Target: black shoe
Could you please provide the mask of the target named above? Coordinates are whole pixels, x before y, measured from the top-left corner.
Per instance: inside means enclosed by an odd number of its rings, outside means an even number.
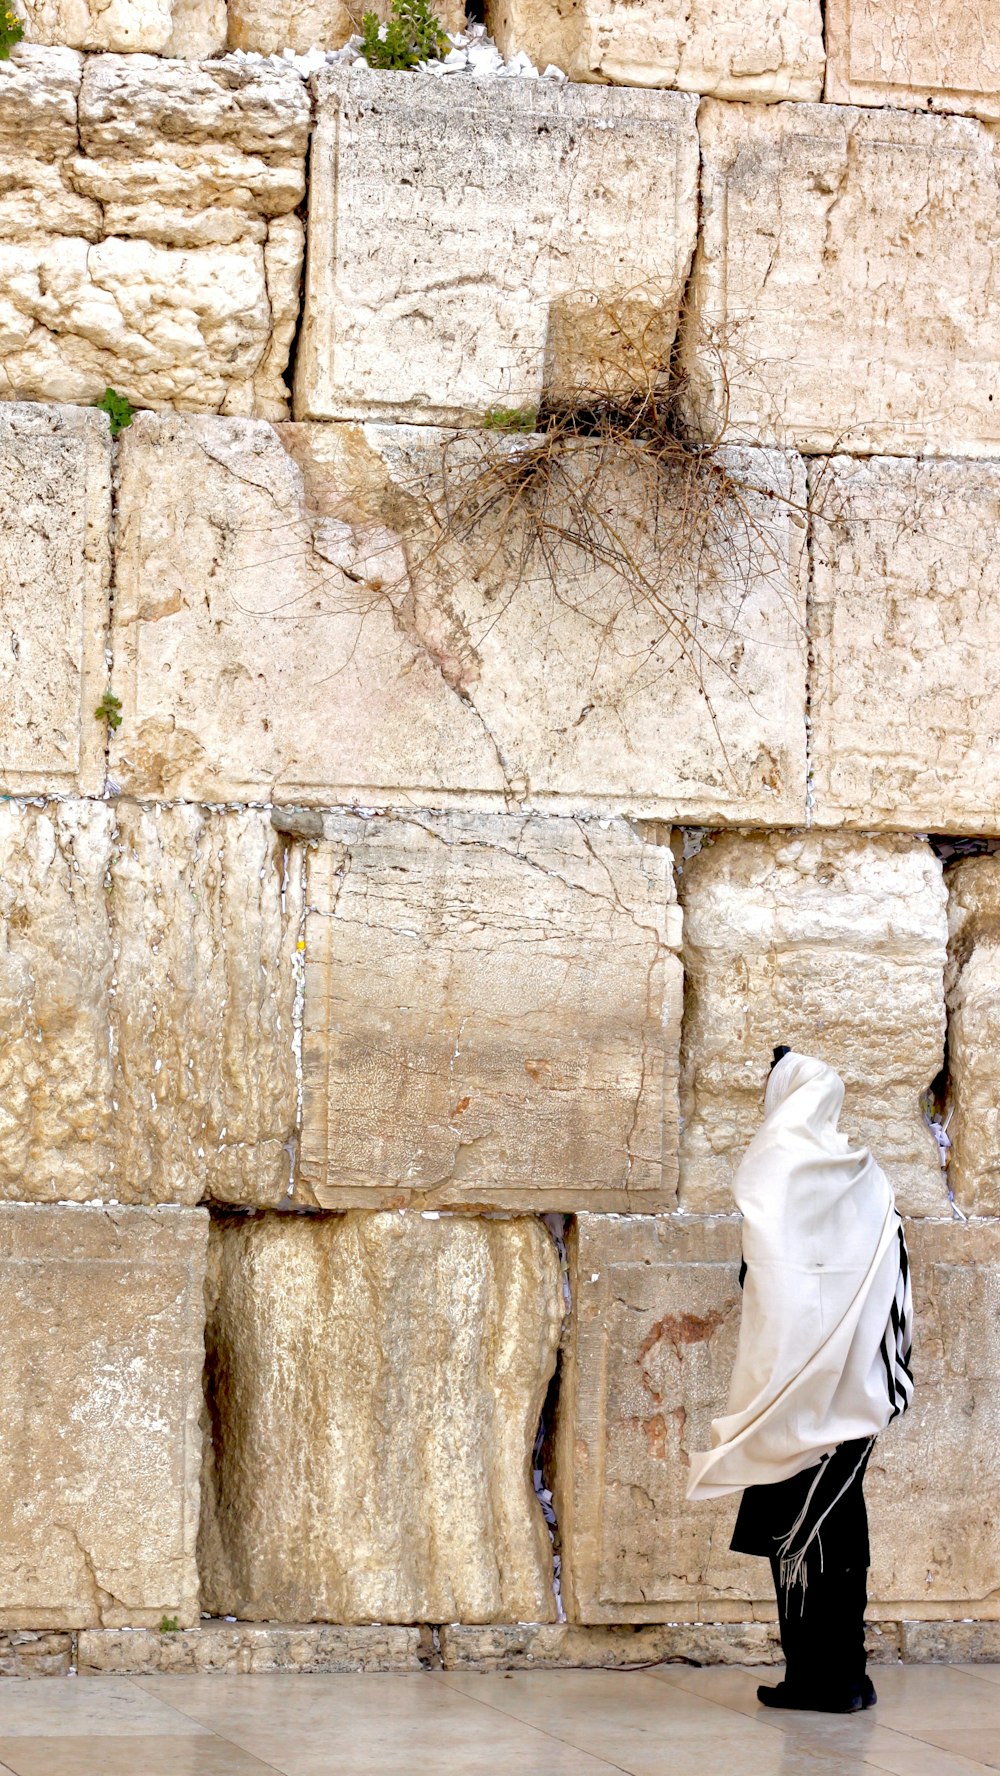
[[[860,1685],[853,1686],[846,1692],[824,1696],[792,1687],[783,1681],[774,1686],[758,1686],[757,1700],[765,1707],[803,1711],[824,1712],[843,1714],[859,1712],[872,1706],[877,1702],[877,1695],[870,1679],[866,1677]]]

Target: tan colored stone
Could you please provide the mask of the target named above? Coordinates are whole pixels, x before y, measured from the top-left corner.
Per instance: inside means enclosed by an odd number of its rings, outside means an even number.
[[[902,1657],[905,1662],[964,1664],[984,1663],[993,1664],[1000,1663],[1000,1622],[969,1621],[935,1622],[907,1622],[902,1625],[903,1646]]]
[[[1000,648],[993,614],[1000,586],[993,536],[1000,523],[1000,466],[991,463],[921,462],[882,458],[861,461],[838,457],[816,466],[812,475],[811,712],[814,811],[817,822],[957,833],[1000,830],[1000,789],[997,782],[994,737],[1000,717]]]
[[[73,1641],[70,1633],[15,1631],[0,1633],[0,1677],[37,1678],[68,1675],[73,1663]]]
[[[302,419],[356,418],[475,424],[493,406],[532,407],[564,373],[565,339],[578,351],[593,300],[625,301],[658,323],[657,350],[667,360],[696,231],[697,148],[694,101],[681,95],[630,91],[603,92],[554,82],[445,80],[414,72],[401,87],[395,75],[354,68],[328,71],[316,77],[318,120],[310,160],[309,252],[303,327],[296,363],[295,414]]]
[[[0,599],[6,640],[0,652],[0,787],[3,793],[99,793],[104,781],[105,726],[93,714],[107,683],[105,650],[108,643],[111,509],[111,467],[108,425],[105,417],[68,408],[42,408],[19,404],[0,407]]]
[[[558,1255],[543,1226],[535,1220],[426,1219],[416,1213],[349,1214],[339,1218],[268,1217],[230,1220],[213,1229],[207,1343],[212,1454],[206,1470],[200,1561],[205,1609],[255,1619],[401,1622],[554,1618],[549,1538],[531,1483],[532,1444],[559,1337],[562,1301]]]
[[[65,46],[89,52],[142,52],[172,56],[211,56],[225,48],[226,29],[225,0],[109,0],[102,4],[100,0],[17,0],[17,9],[24,22],[25,42],[45,46]]]
[[[112,1067],[108,1028],[109,995],[114,963],[105,884],[113,855],[114,811],[103,802],[69,801],[38,808],[0,802],[0,1197],[39,1200],[85,1200],[114,1193],[108,1186],[112,1175]],[[41,1627],[41,1621],[25,1620],[25,1627]]]
[[[487,22],[505,56],[524,49],[540,68],[553,63],[575,80],[608,82],[641,87],[673,87],[726,99],[817,100],[822,96],[824,60],[822,14],[818,0],[749,0],[696,0],[692,5],[676,0],[546,0],[487,0]]]
[[[676,1199],[677,1081],[682,985],[680,930],[668,848],[642,842],[627,824],[497,816],[415,815],[371,819],[329,815],[324,845],[310,854],[306,935],[301,1181],[324,1207],[409,1202],[531,1208],[670,1206]]]
[[[461,440],[426,427],[270,426],[141,416],[122,438],[115,630],[116,678],[126,717],[111,746],[114,778],[136,794],[306,803],[532,805],[554,812],[628,813],[664,818],[800,821],[805,815],[805,592],[802,568],[804,481],[798,460],[752,452],[729,453],[722,464],[734,491],[695,522],[701,549],[663,539],[679,560],[661,586],[684,631],[622,581],[570,550],[553,578],[538,549],[524,564],[531,526],[485,521],[472,538],[447,531],[446,492],[498,461],[488,433]],[[691,529],[681,512],[691,489],[669,481],[661,490],[666,531]],[[627,538],[656,574],[657,538],[643,521]],[[609,499],[636,489],[624,467],[602,484]]]
[[[115,1192],[119,1198],[193,1203],[203,1199],[240,1203],[279,1203],[288,1193],[296,1118],[296,1085],[293,1020],[297,947],[303,923],[301,859],[272,828],[266,814],[254,811],[211,813],[193,806],[146,808],[120,803],[109,905],[116,947],[112,1023],[115,1063]]]
[[[1000,1616],[1000,1548],[996,1533],[996,1452],[1000,1430],[1000,1223],[916,1222],[907,1225],[914,1291],[914,1401],[910,1411],[878,1440],[865,1481],[872,1527],[872,1565],[868,1589],[881,1614],[914,1619]]]
[[[724,409],[729,436],[822,452],[996,456],[1000,451],[1000,387],[997,344],[1000,301],[996,240],[997,146],[991,131],[972,120],[828,106],[734,106],[707,99],[699,110],[702,174],[701,228],[681,353],[694,420],[715,437]]]
[[[718,1622],[707,1621],[646,1625],[586,1626],[571,1622],[555,1624],[445,1625],[439,1631],[441,1658],[444,1669],[505,1670],[564,1668],[627,1669],[636,1665],[679,1663],[698,1665],[773,1665],[783,1661],[776,1621]],[[869,1662],[886,1663],[899,1660],[899,1632],[894,1624],[869,1624],[866,1639]]]
[[[366,1625],[347,1626],[206,1622],[177,1633],[145,1629],[87,1629],[79,1635],[78,1668],[80,1676],[197,1673],[253,1674],[278,1672],[327,1673],[422,1670],[429,1659],[429,1631],[417,1627]]]
[[[197,59],[217,55],[225,49],[227,36],[227,0],[172,0],[171,15],[171,34],[164,51],[168,57]]]
[[[362,12],[372,11],[382,20],[388,19],[391,0],[376,0],[370,5],[357,5],[354,0],[280,0],[279,5],[267,0],[228,0],[228,40],[230,48],[272,54],[289,48],[302,53],[316,46],[328,50],[342,47],[359,29]],[[464,29],[466,18],[464,0],[443,0],[432,9],[447,32],[458,32]]]
[[[301,267],[302,227],[292,213],[302,198],[311,102],[302,81],[291,68],[233,58],[200,64],[138,55],[94,57],[81,66],[66,50],[32,50],[25,59],[0,64],[0,145],[8,138],[12,149],[0,211],[0,395],[13,399],[93,402],[109,384],[136,404],[283,416],[286,409],[283,374]]]
[[[166,1612],[185,1626],[199,1620],[195,1543],[198,1508],[204,1259],[208,1217],[201,1211],[45,1207],[0,1204],[0,1307],[6,1378],[0,1394],[0,1488],[6,1504],[0,1529],[0,1626],[35,1629],[158,1623]]]
[[[949,960],[946,975],[949,1051],[948,1062],[949,1136],[952,1143],[948,1180],[963,1211],[976,1215],[1000,1214],[1000,1096],[998,1092],[998,1043],[1000,1039],[1000,856],[985,855],[962,860],[948,871]]]
[[[940,0],[930,8],[915,0],[825,0],[825,28],[828,54],[825,97],[828,101],[965,113],[992,120],[1000,119],[1000,15],[988,0]]]
[[[920,1098],[942,1066],[944,1026],[943,969],[946,934],[945,897],[940,864],[926,842],[904,838],[812,833],[763,836],[721,835],[686,864],[681,884],[687,993],[682,1079],[681,1208],[699,1212],[729,1209],[733,1172],[761,1117],[764,1087],[774,1045],[784,1042],[818,1055],[839,1070],[847,1086],[842,1126],[851,1137],[872,1147],[906,1213],[946,1213],[948,1203],[934,1139],[923,1117]]]

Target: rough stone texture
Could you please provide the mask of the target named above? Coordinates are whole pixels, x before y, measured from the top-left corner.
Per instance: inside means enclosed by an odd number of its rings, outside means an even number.
[[[0,1204],[0,1325],[6,1378],[0,1396],[0,1489],[6,1502],[0,1531],[0,1625],[13,1630],[158,1623],[166,1612],[185,1626],[199,1620],[195,1546],[200,1448],[198,1421],[202,1359],[203,1283],[208,1216],[201,1211],[47,1207]]]
[[[70,1671],[73,1661],[73,1638],[71,1634],[55,1632],[0,1632],[0,1677],[33,1678],[64,1676]]]
[[[232,59],[199,63],[138,55],[80,58],[68,50],[28,48],[0,65],[0,145],[5,161],[4,193],[0,199],[0,397],[93,402],[110,385],[137,404],[282,416],[286,412],[285,367],[298,294],[303,235],[295,210],[303,195],[311,100],[293,69]]]
[[[1000,1040],[1000,856],[985,855],[961,860],[947,873],[949,933],[949,956],[945,979],[949,1021],[948,1092],[951,1110],[948,1131],[952,1144],[948,1177],[956,1199],[966,1213],[985,1215],[1000,1214],[1000,1110],[997,1057]]]
[[[25,24],[25,42],[49,46],[60,45],[86,51],[165,53],[170,56],[206,56],[218,53],[226,44],[226,9],[224,0],[108,0],[103,6],[99,0],[18,0],[18,7]]]
[[[104,416],[68,408],[42,408],[19,404],[0,408],[0,597],[5,642],[0,650],[0,793],[39,792],[99,794],[104,778],[104,725],[93,716],[106,684],[105,648],[108,641],[111,507],[111,461],[108,423]]]
[[[771,1665],[783,1662],[776,1620],[723,1623],[711,1622],[672,1623],[643,1626],[585,1626],[575,1623],[476,1626],[453,1624],[440,1628],[441,1663],[445,1669],[509,1670],[558,1667],[621,1668],[658,1662],[703,1665]],[[866,1634],[869,1663],[894,1663],[900,1656],[899,1630],[895,1624],[870,1624]]]
[[[1000,1547],[996,1533],[996,1452],[1000,1426],[1000,1223],[917,1222],[907,1225],[914,1289],[914,1404],[876,1445],[865,1483],[873,1530],[869,1591],[881,1615],[916,1619],[1000,1616]]]
[[[635,318],[656,319],[658,353],[667,360],[696,231],[697,148],[694,100],[673,93],[592,92],[585,87],[515,80],[486,82],[413,73],[402,87],[393,73],[331,69],[317,77],[318,119],[310,160],[309,249],[303,331],[296,366],[295,404],[298,418],[380,418],[475,423],[495,404],[518,408],[537,404],[544,388],[564,382],[567,366],[621,338],[599,301],[623,301]]]
[[[228,0],[228,47],[267,54],[279,53],[288,47],[302,53],[318,45],[327,50],[341,47],[357,32],[362,10],[375,12],[382,20],[389,16],[390,0],[374,0],[373,4],[360,9],[350,0],[280,0],[279,5],[262,0]],[[444,0],[432,8],[446,31],[457,32],[463,30],[466,20],[464,0]]]
[[[601,81],[641,87],[673,87],[728,99],[817,100],[822,96],[824,62],[823,23],[819,0],[756,0],[740,5],[737,0],[695,0],[694,5],[672,0],[570,0],[487,0],[487,19],[495,39],[506,55],[525,49],[539,68],[553,62],[577,81]]]
[[[400,1622],[554,1618],[550,1543],[529,1475],[533,1440],[558,1341],[563,1307],[556,1249],[540,1222],[352,1212],[343,1217],[231,1219],[213,1229],[207,1338],[210,1454],[206,1468],[200,1551],[203,1607],[214,1613],[260,1619]]]
[[[668,847],[643,843],[627,824],[454,814],[362,819],[346,815],[326,818],[326,842],[310,855],[307,901],[301,1181],[324,1207],[418,1203],[564,1209],[580,1205],[669,1208],[676,1201],[677,1083],[681,1006],[680,924]]]
[[[525,564],[526,526],[486,521],[471,539],[448,526],[445,498],[497,459],[487,433],[461,441],[427,427],[287,426],[141,415],[122,438],[114,647],[124,721],[110,748],[114,779],[139,795],[317,804],[452,803],[717,820],[801,821],[805,813],[805,606],[801,462],[759,452],[728,453],[722,464],[735,491],[709,510],[696,548],[683,513],[690,488],[662,488],[665,528],[682,530],[677,569],[662,584],[685,632],[578,552],[561,557],[554,580],[536,552]],[[626,541],[654,556],[658,538],[647,532]]]
[[[79,1635],[78,1666],[79,1676],[172,1674],[181,1673],[250,1674],[279,1672],[332,1673],[371,1671],[420,1671],[429,1661],[429,1631],[415,1627],[349,1626],[227,1623],[212,1621],[175,1634],[149,1630],[85,1630]]]
[[[824,18],[828,54],[825,97],[828,101],[877,106],[906,107],[973,114],[990,120],[1000,118],[1000,16],[990,0],[940,0],[931,9],[914,0],[826,0]]]
[[[701,228],[681,351],[694,419],[714,438],[724,406],[730,436],[823,452],[997,456],[1000,451],[1000,406],[997,344],[1000,296],[994,228],[998,181],[995,138],[986,127],[969,119],[815,105],[737,106],[706,100],[699,111],[702,170]]]
[[[113,1159],[111,1140],[113,1080],[107,1013],[114,963],[105,884],[113,851],[114,814],[107,804],[76,801],[23,809],[12,803],[0,803],[0,1197],[37,1200],[88,1199],[107,1194]]]
[[[839,456],[816,467],[811,477],[812,521],[810,629],[812,643],[811,708],[814,814],[818,824],[978,833],[1000,831],[1000,803],[994,738],[1000,718],[1000,658],[995,621],[1000,575],[992,539],[1000,524],[1000,465],[980,462],[916,462],[882,458],[859,462]]]
[[[967,1664],[982,1663],[993,1664],[1000,1663],[1000,1622],[994,1621],[908,1622],[901,1625],[902,1639],[902,1657],[905,1662]]]
[[[934,1140],[923,1118],[920,1099],[942,1066],[944,1022],[945,895],[940,864],[927,844],[916,839],[815,834],[722,835],[686,864],[680,888],[684,908],[686,992],[681,1104],[684,1132],[681,1149],[680,1204],[697,1212],[731,1209],[730,1185],[736,1166],[762,1115],[763,1094],[773,1046],[782,1041],[819,1055],[842,1073],[847,1089],[842,1128],[871,1147],[885,1169],[905,1213],[947,1213],[947,1198]]]
[[[301,857],[273,829],[266,814],[250,810],[220,814],[190,806],[145,808],[120,802],[110,901],[116,955],[112,1018],[115,1065],[115,1151],[117,1195],[149,1201],[278,1203],[287,1195],[296,1116],[296,1086],[293,1021],[297,950],[302,928]]]

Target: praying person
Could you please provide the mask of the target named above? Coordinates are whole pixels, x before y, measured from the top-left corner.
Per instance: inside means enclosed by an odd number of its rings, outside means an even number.
[[[710,1450],[692,1455],[688,1498],[699,1501],[743,1489],[731,1549],[771,1560],[786,1677],[775,1686],[757,1688],[764,1706],[853,1714],[878,1700],[866,1670],[864,1635],[869,1547],[862,1479],[877,1435],[910,1404],[913,1388],[910,1361],[912,1310],[905,1238],[890,1184],[871,1154],[837,1131],[845,1085],[832,1067],[782,1046],[776,1049],[765,1096],[765,1117],[737,1172],[732,1191],[743,1216],[743,1311],[726,1415],[712,1422]]]

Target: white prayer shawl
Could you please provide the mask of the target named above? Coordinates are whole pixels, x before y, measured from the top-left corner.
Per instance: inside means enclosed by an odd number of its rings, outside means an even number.
[[[846,1441],[876,1436],[910,1402],[913,1381],[908,1368],[911,1312],[905,1245],[891,1187],[867,1148],[853,1148],[836,1127],[845,1089],[838,1075],[821,1061],[790,1052],[772,1070],[765,1097],[765,1120],[749,1147],[734,1182],[734,1196],[743,1216],[743,1249],[747,1272],[739,1337],[726,1414],[712,1423],[710,1450],[692,1455],[688,1499],[709,1499],[756,1484],[778,1482],[810,1468]]]

